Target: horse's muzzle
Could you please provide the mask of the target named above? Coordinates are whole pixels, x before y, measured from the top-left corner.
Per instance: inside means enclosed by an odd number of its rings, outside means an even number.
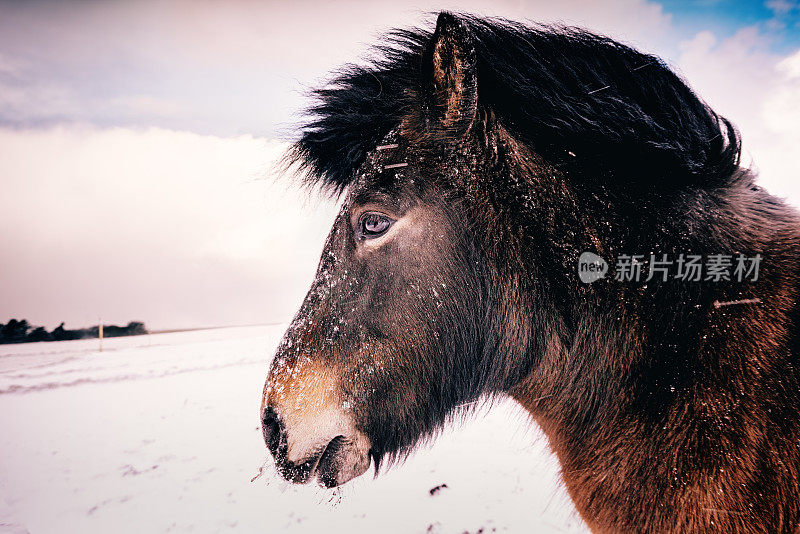
[[[337,411],[326,411],[315,421],[306,421],[294,414],[289,414],[285,417],[272,407],[268,406],[262,412],[262,432],[267,447],[274,458],[279,473],[290,482],[304,484],[315,477],[320,484],[330,488],[340,485],[366,472],[370,464],[370,443],[368,438],[349,423],[349,417]]]

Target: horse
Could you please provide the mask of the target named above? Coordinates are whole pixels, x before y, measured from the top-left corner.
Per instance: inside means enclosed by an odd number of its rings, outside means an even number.
[[[434,28],[394,29],[377,45],[369,61],[345,66],[317,90],[287,158],[307,183],[342,202],[325,245],[314,282],[276,351],[266,379],[260,413],[264,440],[281,475],[289,481],[335,487],[375,468],[400,462],[470,406],[509,396],[521,404],[541,428],[559,462],[563,483],[582,518],[593,532],[800,532],[800,351],[798,289],[800,218],[797,211],[756,184],[756,173],[740,164],[741,138],[735,126],[704,103],[661,59],[587,30],[441,12]],[[681,277],[692,263],[699,274]]]

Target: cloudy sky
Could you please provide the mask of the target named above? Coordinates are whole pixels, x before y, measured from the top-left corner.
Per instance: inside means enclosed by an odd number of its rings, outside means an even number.
[[[0,323],[16,316],[50,328],[65,320],[68,327],[141,320],[153,329],[288,321],[311,279],[336,206],[295,189],[287,177],[275,179],[274,163],[292,138],[306,90],[323,82],[327,73],[341,63],[363,57],[371,43],[387,28],[429,23],[429,12],[444,9],[584,26],[661,56],[717,110],[734,121],[742,131],[746,162],[760,171],[763,185],[800,206],[800,2],[793,0],[752,1],[712,0],[650,2],[638,0],[588,1],[467,0],[460,3],[419,1],[298,2],[0,2]]]

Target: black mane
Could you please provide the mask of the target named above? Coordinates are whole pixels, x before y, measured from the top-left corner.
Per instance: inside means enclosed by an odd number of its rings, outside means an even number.
[[[732,124],[709,108],[660,59],[585,30],[569,27],[531,26],[503,20],[457,15],[471,31],[477,56],[478,108],[490,112],[519,140],[553,164],[573,174],[630,184],[719,186],[728,182],[739,166],[740,139]],[[424,29],[393,30],[375,51],[378,57],[366,66],[350,65],[341,70],[327,87],[312,92],[315,99],[289,158],[307,171],[310,180],[338,192],[347,187],[368,152],[392,129],[423,103],[417,100],[422,79],[421,64],[433,32]]]

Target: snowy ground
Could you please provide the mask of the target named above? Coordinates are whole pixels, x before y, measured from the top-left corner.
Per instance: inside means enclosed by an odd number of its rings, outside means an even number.
[[[105,340],[104,352],[99,353],[97,340],[0,346],[0,532],[60,533],[69,532],[322,532],[586,532],[557,478],[557,464],[539,433],[511,400],[445,433],[433,446],[420,450],[408,462],[374,479],[367,475],[333,492],[312,486],[290,486],[277,479],[269,462],[262,476],[251,482],[267,459],[258,424],[258,409],[268,361],[284,327],[269,326],[197,331]],[[428,490],[442,483],[448,486],[432,496]]]

